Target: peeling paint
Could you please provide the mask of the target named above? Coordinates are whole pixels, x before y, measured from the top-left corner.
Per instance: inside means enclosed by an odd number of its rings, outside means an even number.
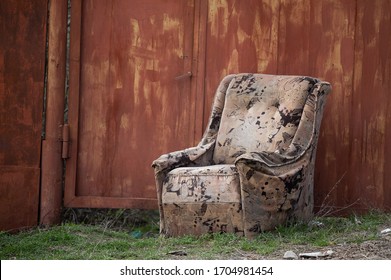
[[[214,0],[216,1],[211,1],[209,4],[208,17],[210,25],[211,35],[215,37],[224,37],[227,35],[228,31],[228,25],[231,12],[231,11],[228,10],[228,4],[226,0]]]
[[[129,127],[129,115],[127,114],[123,114],[121,117],[120,123],[120,127],[124,129],[128,129]]]
[[[322,126],[316,176],[320,202],[344,171],[348,172],[335,198],[338,203],[342,204],[351,197],[358,197],[363,189],[369,200],[377,200],[377,195],[365,191],[365,186],[372,185],[381,190],[391,178],[384,170],[391,164],[390,150],[386,144],[390,134],[389,124],[390,106],[387,101],[390,71],[390,5],[388,1],[376,0],[372,2],[350,0],[326,1],[300,1],[248,0],[244,1],[222,0],[209,0],[200,18],[195,18],[196,26],[185,26],[188,15],[198,15],[193,10],[182,13],[188,8],[193,9],[192,1],[156,1],[152,6],[149,1],[135,0],[128,3],[113,2],[113,12],[104,5],[86,1],[89,7],[83,7],[83,32],[92,32],[82,36],[82,44],[86,51],[82,54],[81,79],[81,111],[86,105],[103,111],[100,121],[96,113],[87,113],[82,116],[93,121],[80,121],[89,134],[98,126],[99,136],[105,132],[103,123],[111,119],[113,127],[120,128],[122,114],[129,113],[129,134],[125,134],[128,147],[132,152],[140,149],[140,139],[150,139],[155,135],[161,135],[156,151],[168,146],[171,150],[178,146],[184,147],[189,137],[180,132],[191,130],[194,122],[194,103],[201,99],[205,100],[204,104],[198,105],[199,112],[209,112],[216,85],[224,75],[236,72],[257,72],[273,74],[307,74],[323,78],[331,82],[335,93],[330,97]],[[189,94],[189,81],[174,82],[173,78],[183,73],[184,68],[189,66],[189,60],[181,59],[186,53],[193,62],[192,69],[206,69],[201,78],[195,75],[190,80],[206,90],[195,95],[180,95],[179,92]],[[194,39],[194,44],[205,43],[205,53],[198,53],[196,58],[191,57],[193,50],[199,49],[184,40]],[[205,20],[205,31],[199,38],[192,38],[191,33],[203,24],[198,20]],[[116,101],[115,108],[106,114],[103,104]],[[18,112],[17,117],[24,121],[27,117],[26,113]],[[107,134],[116,131],[107,124]],[[84,96],[86,88],[91,91],[89,98]],[[101,17],[105,19],[109,24],[101,25]],[[203,117],[206,125],[209,114],[205,113]],[[147,130],[140,123],[146,124],[152,128]],[[101,103],[94,99],[102,95]],[[115,140],[101,139],[102,143]],[[185,112],[180,111],[181,106],[186,107]],[[172,141],[172,136],[177,134],[178,138]],[[121,137],[115,139],[123,145]],[[111,39],[99,40],[98,36]],[[199,60],[205,54],[205,61]]]
[[[141,47],[140,42],[140,30],[139,23],[137,19],[131,18],[130,20],[131,30],[130,37],[130,41],[134,47]]]

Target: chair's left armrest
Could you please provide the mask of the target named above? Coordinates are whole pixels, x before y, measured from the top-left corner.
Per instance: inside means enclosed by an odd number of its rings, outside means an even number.
[[[308,150],[303,153],[299,153],[294,155],[281,154],[277,152],[256,152],[246,153],[240,156],[235,160],[235,164],[238,169],[242,169],[242,166],[246,166],[255,172],[259,172],[270,175],[275,176],[280,176],[288,170],[292,169],[296,165],[303,166],[307,165],[308,157],[312,150]]]
[[[290,145],[286,149],[278,150],[274,152],[268,152],[262,151],[243,154],[236,159],[235,164],[241,163],[253,166],[255,170],[266,172],[266,174],[275,175],[280,172],[284,172],[285,169],[293,165],[305,165],[309,161],[308,156],[312,155],[312,151],[316,148],[317,140],[319,133],[320,123],[322,118],[326,96],[331,92],[331,87],[329,83],[325,82],[320,82],[315,84],[312,91],[308,95],[298,127]]]
[[[243,212],[244,230],[246,236],[251,238],[264,231],[272,230],[278,226],[285,224],[292,219],[299,219],[304,220],[312,214],[313,204],[312,186],[313,176],[312,167],[313,163],[312,156],[312,151],[311,149],[302,154],[291,156],[286,156],[276,153],[260,152],[262,153],[246,153],[236,159],[235,163],[240,177],[241,195]]]

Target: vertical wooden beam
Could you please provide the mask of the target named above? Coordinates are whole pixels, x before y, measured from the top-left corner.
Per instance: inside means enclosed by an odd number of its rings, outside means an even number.
[[[64,119],[64,102],[66,55],[67,10],[67,0],[57,0],[55,1],[50,1],[49,13],[48,44],[48,60],[47,73],[48,77],[46,103],[47,107],[46,112],[46,136],[42,143],[42,160],[41,189],[40,224],[49,225],[56,224],[61,221],[62,195],[62,183],[63,167],[61,155],[60,127],[63,123]]]

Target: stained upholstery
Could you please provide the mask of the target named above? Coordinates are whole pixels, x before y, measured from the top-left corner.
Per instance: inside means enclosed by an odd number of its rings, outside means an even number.
[[[161,233],[170,236],[189,234],[199,235],[210,232],[234,232],[240,235],[252,237],[259,233],[296,220],[307,220],[311,218],[313,209],[313,178],[316,147],[323,110],[326,98],[331,89],[330,84],[311,77],[256,74],[237,74],[226,76],[221,82],[217,90],[208,126],[199,144],[195,147],[163,155],[153,162],[159,204]]]

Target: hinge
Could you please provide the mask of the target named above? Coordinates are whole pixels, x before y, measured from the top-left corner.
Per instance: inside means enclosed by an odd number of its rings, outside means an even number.
[[[61,155],[63,160],[64,159],[68,159],[69,157],[69,153],[70,135],[70,129],[69,124],[65,124],[61,126],[62,130],[61,131],[62,152]]]

